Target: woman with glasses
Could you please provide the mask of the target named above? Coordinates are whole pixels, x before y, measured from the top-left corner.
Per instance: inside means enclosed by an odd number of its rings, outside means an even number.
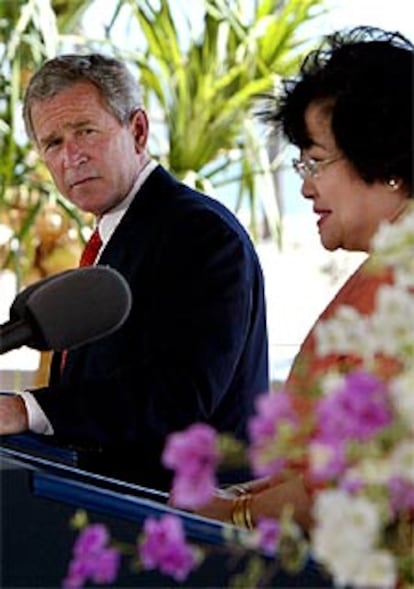
[[[398,33],[370,27],[358,27],[347,33],[338,33],[326,38],[320,49],[309,54],[301,68],[299,78],[285,82],[283,92],[264,115],[267,120],[281,129],[290,142],[300,149],[300,158],[293,161],[294,168],[302,180],[302,195],[312,201],[322,245],[329,250],[342,249],[369,253],[371,240],[382,221],[394,221],[404,213],[413,196],[412,178],[413,156],[413,45]],[[318,319],[317,324],[332,316],[341,305],[349,305],[364,315],[373,311],[376,292],[381,285],[392,280],[388,272],[374,273],[367,271],[369,257],[347,281]],[[302,394],[310,391],[329,366],[343,364],[349,366],[350,357],[328,356],[321,359],[315,352],[314,327],[305,339],[295,360],[287,382],[288,388]]]
[[[413,45],[400,34],[369,27],[358,27],[348,32],[339,32],[325,38],[320,48],[310,53],[302,65],[298,78],[285,81],[281,94],[270,99],[266,111],[260,115],[276,129],[280,128],[289,141],[300,149],[300,158],[293,161],[294,168],[302,179],[302,196],[312,201],[322,244],[328,250],[342,249],[369,253],[371,240],[383,221],[393,221],[403,215],[413,198],[412,174],[413,160]],[[298,522],[305,528],[310,525],[311,493],[299,476],[281,483],[279,479],[258,480],[219,494],[213,502],[200,511],[203,515],[251,527],[262,516],[278,518],[284,505],[291,504]],[[365,315],[373,312],[375,295],[380,286],[393,280],[388,272],[366,272],[368,260],[351,276],[314,325],[334,314],[340,305],[349,305]],[[315,348],[314,327],[304,341],[294,363],[285,388],[306,398],[321,375],[327,368],[343,364],[349,366],[353,359],[349,356],[318,358]],[[241,492],[248,496],[241,501],[236,496]],[[243,518],[239,517],[242,505]]]

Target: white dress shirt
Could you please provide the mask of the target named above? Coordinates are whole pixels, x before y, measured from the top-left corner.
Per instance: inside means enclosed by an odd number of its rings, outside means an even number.
[[[143,169],[140,172],[128,195],[115,207],[98,220],[99,233],[102,241],[102,245],[94,263],[98,262],[102,251],[110,239],[113,233],[128,209],[135,196],[145,181],[158,164],[155,160],[150,159]],[[46,415],[32,394],[28,391],[19,393],[23,399],[25,404],[28,417],[29,430],[35,433],[47,435],[53,435],[54,431],[52,426]]]

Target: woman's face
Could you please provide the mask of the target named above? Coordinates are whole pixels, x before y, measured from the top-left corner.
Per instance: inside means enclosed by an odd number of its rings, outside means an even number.
[[[301,159],[306,162],[310,157],[317,162],[327,161],[319,166],[316,176],[307,173],[303,180],[302,193],[304,197],[313,200],[313,209],[318,218],[317,223],[322,244],[327,249],[332,251],[341,248],[346,250],[369,251],[371,239],[375,233],[381,221],[394,219],[407,205],[407,197],[401,189],[393,190],[385,183],[379,182],[368,184],[362,179],[352,165],[339,150],[331,129],[331,113],[323,103],[311,103],[305,113],[305,121],[313,144],[301,153]]]

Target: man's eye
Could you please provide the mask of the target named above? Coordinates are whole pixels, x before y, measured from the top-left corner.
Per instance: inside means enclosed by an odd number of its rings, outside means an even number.
[[[59,139],[55,139],[50,141],[45,144],[44,149],[46,151],[48,151],[56,147],[60,144],[61,141]]]

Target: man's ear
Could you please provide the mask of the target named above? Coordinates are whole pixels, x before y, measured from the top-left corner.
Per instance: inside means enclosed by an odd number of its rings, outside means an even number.
[[[132,115],[130,121],[131,129],[134,136],[135,146],[137,153],[142,153],[145,149],[148,141],[149,125],[148,117],[146,113],[143,109],[137,109]]]

